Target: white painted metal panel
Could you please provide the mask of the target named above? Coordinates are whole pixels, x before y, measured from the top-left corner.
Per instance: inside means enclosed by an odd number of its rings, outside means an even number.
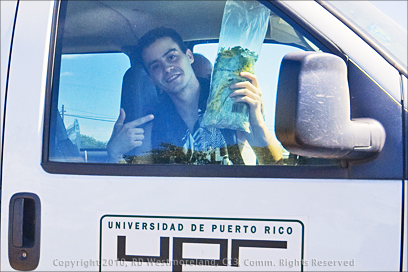
[[[11,69],[7,112],[3,172],[1,248],[1,271],[12,270],[7,260],[8,220],[8,206],[11,196],[18,192],[34,192],[40,197],[42,208],[41,243],[41,256],[38,271],[80,270],[97,271],[99,266],[86,265],[84,261],[99,261],[101,240],[100,225],[102,217],[106,215],[226,218],[278,220],[300,220],[304,226],[304,259],[309,264],[304,266],[304,271],[339,271],[339,266],[329,265],[329,261],[350,262],[353,266],[341,267],[342,270],[358,271],[362,270],[373,271],[398,270],[400,261],[402,182],[395,180],[338,180],[221,178],[135,177],[70,175],[50,174],[44,171],[41,165],[43,117],[47,67],[53,3],[45,1],[22,1],[16,32],[15,45]],[[71,267],[65,267],[65,261],[76,263]],[[291,270],[288,263],[279,270]],[[183,271],[194,267],[183,267]]]
[[[2,135],[3,126],[4,106],[6,88],[8,65],[9,61],[10,47],[12,35],[13,26],[15,17],[15,12],[17,4],[17,1],[0,1],[1,9],[0,7],[1,13],[1,76],[0,81],[1,85],[0,94],[0,135]]]

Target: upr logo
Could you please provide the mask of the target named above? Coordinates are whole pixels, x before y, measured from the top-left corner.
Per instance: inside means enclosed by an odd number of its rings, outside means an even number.
[[[246,219],[187,217],[103,215],[100,222],[100,271],[185,271],[189,270],[228,271],[278,270],[282,267],[281,260],[303,260],[304,226],[303,221],[292,219]],[[296,270],[302,271],[302,266],[297,266]]]
[[[160,237],[160,256],[132,255],[126,255],[126,236],[117,236],[117,260],[120,261],[132,262],[132,264],[141,262],[167,264],[172,266],[172,272],[181,272],[183,265],[219,266],[229,266],[227,265],[238,267],[240,262],[239,256],[240,248],[250,247],[254,248],[287,249],[287,241],[271,240],[254,240],[232,239],[231,241],[230,258],[228,258],[228,239],[200,238],[173,237],[173,253],[171,263],[170,260],[170,237]],[[183,258],[183,244],[195,244],[198,246],[201,244],[214,244],[218,245],[220,254],[218,259],[209,259]]]

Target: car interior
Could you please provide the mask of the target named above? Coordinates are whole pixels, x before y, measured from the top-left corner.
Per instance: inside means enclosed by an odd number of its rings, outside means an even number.
[[[135,48],[140,37],[150,30],[162,26],[175,29],[183,38],[188,48],[198,55],[194,48],[198,45],[218,44],[226,1],[62,1],[55,22],[58,26],[56,33],[52,98],[52,106],[50,128],[49,160],[61,162],[82,162],[105,163],[107,157],[106,148],[107,136],[102,141],[106,145],[96,147],[83,145],[77,146],[80,155],[73,157],[72,147],[64,148],[66,142],[58,140],[55,135],[66,135],[61,122],[68,128],[72,122],[67,120],[69,115],[65,115],[60,106],[69,103],[62,99],[72,91],[64,83],[63,76],[74,71],[62,71],[70,57],[76,56],[118,54],[125,54],[129,62],[128,67],[124,67],[120,81],[121,91],[117,90],[119,101],[113,106],[125,108],[128,113],[126,117],[126,122],[145,115],[152,108],[157,107],[157,91],[141,65],[136,62]],[[292,50],[313,51],[320,51],[323,46],[319,45],[304,33],[297,25],[286,18],[284,14],[269,3],[265,3],[270,10],[270,17],[264,44],[287,47],[286,53]],[[277,68],[270,68],[266,65],[263,69],[265,73],[272,72],[278,75],[280,59],[274,60]],[[82,124],[81,116],[77,116],[81,127],[81,135],[86,125]],[[117,116],[111,116],[110,124],[112,128]],[[276,86],[272,86],[273,91],[271,97],[275,96]],[[265,101],[274,109],[273,102]],[[285,152],[284,157],[289,160],[289,154]],[[91,111],[85,106],[81,111]],[[106,136],[113,131],[108,129]],[[68,138],[60,136],[64,141]],[[73,136],[67,135],[72,140]],[[95,102],[91,99],[89,103]]]

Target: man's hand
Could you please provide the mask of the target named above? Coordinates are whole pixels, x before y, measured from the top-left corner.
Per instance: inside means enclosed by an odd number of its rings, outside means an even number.
[[[282,159],[282,152],[279,143],[273,135],[268,129],[265,122],[263,112],[262,92],[261,90],[256,76],[247,72],[241,72],[240,75],[248,79],[250,81],[240,82],[235,84],[230,87],[233,91],[229,96],[236,102],[243,102],[249,104],[249,120],[252,130],[250,134],[245,133],[245,138],[247,139],[255,153],[259,164],[268,164],[276,162]],[[243,133],[239,132],[238,136]]]
[[[250,81],[239,82],[229,87],[234,91],[229,96],[236,102],[243,102],[248,104],[250,109],[249,112],[250,123],[252,128],[254,129],[259,126],[264,126],[264,122],[262,109],[263,105],[262,98],[262,93],[256,76],[248,72],[241,72],[239,75],[246,78]]]
[[[154,119],[154,115],[148,115],[127,123],[125,125],[124,122],[126,115],[124,109],[121,108],[119,116],[114,126],[112,134],[110,139],[107,145],[107,149],[110,161],[117,162],[121,160],[123,155],[131,150],[136,147],[139,147],[143,144],[145,131],[140,126]]]

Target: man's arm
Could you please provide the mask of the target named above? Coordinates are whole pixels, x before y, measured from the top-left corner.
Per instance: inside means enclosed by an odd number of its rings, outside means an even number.
[[[251,146],[257,157],[259,164],[267,164],[280,161],[283,157],[279,142],[277,140],[267,128],[262,111],[263,103],[261,98],[262,94],[258,81],[255,75],[247,72],[241,72],[240,76],[247,78],[249,81],[240,82],[233,85],[229,88],[236,90],[230,94],[230,97],[234,99],[235,102],[243,102],[249,104],[249,119],[251,127],[251,133],[246,133],[246,138]]]

